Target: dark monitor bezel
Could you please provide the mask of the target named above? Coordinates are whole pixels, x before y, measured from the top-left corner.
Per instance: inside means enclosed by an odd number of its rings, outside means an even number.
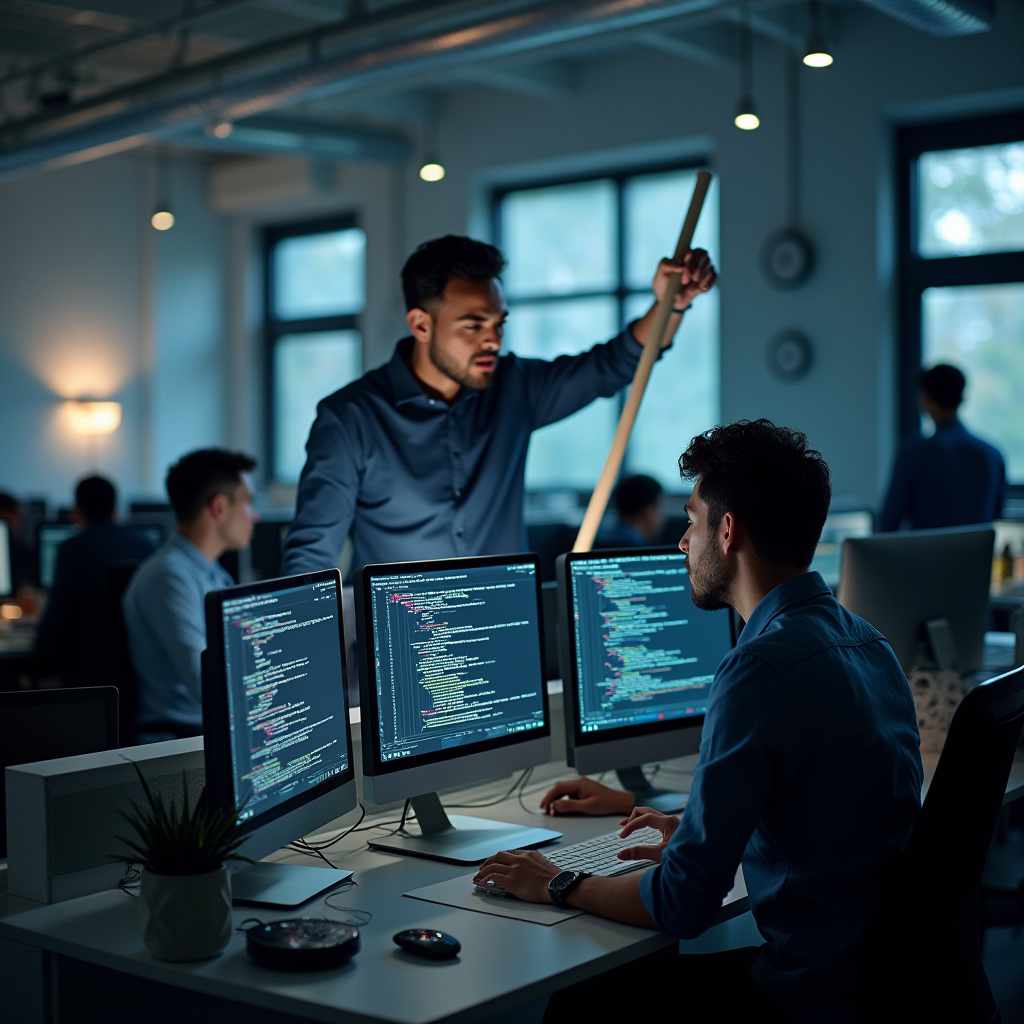
[[[594,746],[615,741],[646,737],[673,732],[701,729],[705,718],[704,714],[653,722],[583,732],[576,664],[576,652],[571,580],[571,564],[581,561],[600,559],[630,559],[645,556],[668,556],[685,558],[677,546],[659,546],[606,549],[596,549],[586,552],[568,552],[558,557],[557,568],[560,609],[559,622],[559,654],[562,672],[563,698],[566,712],[567,742],[571,748]],[[737,636],[735,618],[727,611],[722,611],[728,616],[730,645],[735,646]]]
[[[14,592],[14,564],[12,538],[12,533],[9,523],[3,519],[0,523],[0,545],[6,547],[6,553],[9,581],[9,586],[5,588],[0,584],[0,598],[6,598],[12,596]]]
[[[116,686],[96,686],[20,691],[7,691],[0,694],[0,709],[19,708],[38,706],[44,707],[62,704],[98,703],[105,706],[105,751],[118,748],[119,706],[118,700],[119,692]],[[0,758],[0,766],[6,767],[12,766]]]
[[[203,654],[202,688],[207,798],[213,808],[229,809],[235,801],[223,629],[222,606],[224,601],[257,596],[278,590],[299,588],[330,580],[336,583],[338,626],[341,666],[341,689],[349,763],[345,770],[318,785],[240,823],[239,834],[246,835],[355,780],[355,751],[351,733],[342,607],[342,586],[340,570],[331,569],[239,585],[208,593],[205,598],[207,649]]]
[[[413,562],[364,565],[358,572],[354,589],[364,774],[378,777],[447,761],[456,758],[510,747],[551,736],[551,714],[546,680],[540,680],[544,721],[541,727],[426,754],[386,761],[380,758],[380,720],[376,689],[377,679],[372,639],[372,598],[370,594],[370,582],[373,577],[528,563],[534,566],[539,649],[538,655],[542,678],[544,674],[544,632],[540,557],[533,552],[512,555],[467,557]]]

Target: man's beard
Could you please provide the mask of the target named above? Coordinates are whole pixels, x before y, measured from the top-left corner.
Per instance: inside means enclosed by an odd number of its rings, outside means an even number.
[[[729,594],[734,576],[727,569],[723,560],[713,545],[705,549],[699,562],[692,561],[692,556],[688,556],[687,560],[691,584],[691,601],[699,610],[714,611],[730,607]]]
[[[483,379],[471,376],[469,366],[461,366],[451,359],[432,337],[429,346],[429,356],[434,367],[460,385],[475,390],[486,390],[492,385],[494,376],[493,372],[486,374]]]

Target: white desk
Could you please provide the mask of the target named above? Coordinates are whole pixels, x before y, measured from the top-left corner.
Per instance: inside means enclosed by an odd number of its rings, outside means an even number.
[[[367,850],[363,831],[327,853],[338,865],[354,869],[358,884],[335,899],[343,905],[373,911],[373,921],[362,929],[362,951],[344,968],[307,974],[283,973],[260,967],[244,952],[244,936],[236,934],[227,950],[215,960],[194,964],[171,964],[153,960],[144,950],[135,899],[115,890],[19,913],[26,902],[7,897],[7,916],[0,921],[0,989],[5,1007],[19,1007],[14,1019],[58,1024],[68,1021],[156,1021],[226,1024],[235,1019],[260,1024],[302,1020],[333,1022],[393,1021],[408,1024],[439,1020],[471,1022],[525,1003],[675,942],[668,935],[584,915],[549,927],[441,906],[401,896],[402,892],[468,872],[465,867]],[[457,960],[433,964],[397,950],[391,938],[399,929],[430,926],[457,936],[464,949]],[[567,844],[612,830],[615,818],[558,820]],[[237,908],[236,923],[256,915],[265,920],[296,915],[342,917],[318,899],[296,912],[265,913],[259,908]],[[511,801],[469,812],[524,823],[538,820]],[[739,916],[749,908],[741,878],[722,910],[720,921]],[[534,774],[542,778],[529,792],[527,805],[534,808],[549,779],[566,776],[564,765],[553,764]],[[448,804],[481,801],[508,788],[507,781],[446,798]],[[307,857],[286,853],[273,858],[313,864]]]

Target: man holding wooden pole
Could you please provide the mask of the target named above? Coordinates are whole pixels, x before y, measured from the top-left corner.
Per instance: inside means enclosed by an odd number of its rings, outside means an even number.
[[[292,574],[334,566],[347,534],[352,533],[355,565],[519,551],[527,548],[522,512],[526,455],[531,431],[573,414],[597,398],[612,396],[632,381],[653,330],[667,348],[692,300],[713,286],[717,275],[705,250],[689,250],[689,242],[658,266],[652,285],[658,303],[615,338],[579,355],[546,361],[500,354],[507,311],[500,279],[505,260],[496,248],[464,237],[448,236],[420,245],[401,272],[411,335],[399,342],[391,361],[322,401],[307,444],[307,460],[299,485],[296,516],[286,540],[283,571]],[[660,346],[655,338],[643,360],[653,363]]]

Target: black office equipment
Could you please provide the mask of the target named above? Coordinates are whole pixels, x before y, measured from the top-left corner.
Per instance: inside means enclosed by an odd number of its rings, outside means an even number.
[[[10,766],[113,749],[118,746],[118,690],[114,687],[96,687],[0,692],[0,772]],[[6,809],[6,789],[0,785],[0,856],[7,856]]]
[[[116,658],[116,663],[111,667],[113,675],[117,682],[119,714],[119,746],[131,746],[135,741],[138,706],[138,685],[131,659],[130,650],[123,610],[123,598],[132,577],[141,562],[133,560],[113,562],[107,568],[106,575],[107,597]]]
[[[993,1024],[1001,1019],[986,976],[980,952],[978,910],[982,877],[1024,720],[1024,671],[1023,667],[979,685],[966,696],[956,712],[919,817],[887,891],[881,894],[880,908],[865,935],[858,1019],[863,1022],[896,1021],[930,1021],[963,1024]]]
[[[426,959],[439,960],[452,959],[461,951],[461,943],[449,934],[429,929],[418,928],[401,931],[393,935],[393,940],[401,949]]]
[[[616,769],[622,786],[636,795],[637,803],[663,811],[677,810],[686,800],[682,795],[654,789],[638,767],[644,763],[697,752],[711,682],[720,662],[734,642],[729,611],[704,612],[692,605],[686,557],[678,548],[631,548],[568,553],[557,559],[561,658],[568,761],[582,774]]]
[[[246,928],[246,950],[251,957],[263,966],[281,970],[303,971],[333,968],[345,963],[360,950],[360,934],[356,928],[339,922],[317,918],[293,918],[266,923],[255,921],[251,927]]]

